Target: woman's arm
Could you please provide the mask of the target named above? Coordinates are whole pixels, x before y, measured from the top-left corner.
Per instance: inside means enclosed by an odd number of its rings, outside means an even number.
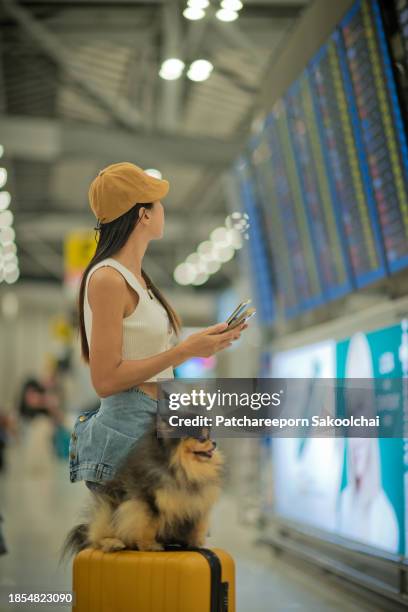
[[[92,313],[92,329],[90,347],[90,362],[91,380],[97,394],[102,398],[140,384],[170,366],[176,366],[194,356],[208,356],[230,345],[233,340],[239,337],[243,327],[220,334],[227,324],[219,324],[192,335],[175,347],[147,358],[136,360],[122,360],[122,328],[127,296],[126,282],[120,274],[112,268],[106,267],[98,270],[93,273],[88,285],[88,298]]]

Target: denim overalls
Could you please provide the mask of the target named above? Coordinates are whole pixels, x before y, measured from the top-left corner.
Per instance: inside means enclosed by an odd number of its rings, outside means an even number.
[[[82,480],[101,483],[110,479],[114,474],[120,462],[128,453],[131,448],[146,431],[154,419],[157,412],[158,401],[152,398],[136,387],[101,399],[99,408],[83,412],[76,419],[70,441],[69,457],[71,482]]]

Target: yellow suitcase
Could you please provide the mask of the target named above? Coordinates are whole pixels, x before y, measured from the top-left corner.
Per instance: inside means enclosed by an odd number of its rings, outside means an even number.
[[[173,548],[158,552],[144,552],[127,550],[116,552],[105,553],[99,550],[88,548],[77,554],[73,563],[73,589],[75,600],[72,612],[235,612],[235,567],[233,558],[222,549],[212,548],[177,549]]]

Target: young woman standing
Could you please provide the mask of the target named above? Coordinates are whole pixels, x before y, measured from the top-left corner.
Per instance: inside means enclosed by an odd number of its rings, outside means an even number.
[[[91,208],[98,220],[99,238],[95,254],[83,275],[79,295],[79,315],[82,356],[89,365],[92,383],[100,401],[99,407],[79,415],[75,423],[70,444],[70,482],[84,480],[90,490],[112,477],[119,463],[148,428],[157,411],[158,380],[173,378],[173,368],[194,356],[207,357],[231,345],[246,326],[222,333],[227,327],[226,323],[220,323],[193,334],[175,346],[170,345],[173,335],[179,335],[180,320],[176,313],[142,268],[142,261],[150,241],[162,238],[164,227],[164,210],[161,201],[168,193],[169,183],[151,176],[135,165],[124,162],[111,165],[101,171],[91,184],[89,195]]]

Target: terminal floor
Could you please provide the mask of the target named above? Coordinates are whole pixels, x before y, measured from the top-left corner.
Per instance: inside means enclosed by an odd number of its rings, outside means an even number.
[[[22,468],[19,447],[15,446],[9,454],[9,468],[6,474],[0,475],[0,512],[4,518],[3,527],[9,551],[8,555],[0,557],[0,586],[26,591],[70,590],[71,576],[70,565],[58,567],[56,561],[61,543],[67,530],[74,524],[89,494],[83,483],[70,484],[64,462],[53,462],[45,472],[34,475]],[[313,576],[291,566],[290,562],[274,557],[268,549],[254,545],[256,534],[251,528],[242,526],[238,521],[236,503],[233,498],[225,495],[214,510],[208,544],[225,548],[231,552],[235,559],[237,570],[237,612],[345,612],[376,612],[371,604],[366,604],[355,595],[346,592],[320,575]],[[35,607],[12,607],[0,602],[0,612],[8,610],[35,610]],[[60,612],[69,608],[59,606],[54,609]],[[37,608],[54,612],[53,607]]]

